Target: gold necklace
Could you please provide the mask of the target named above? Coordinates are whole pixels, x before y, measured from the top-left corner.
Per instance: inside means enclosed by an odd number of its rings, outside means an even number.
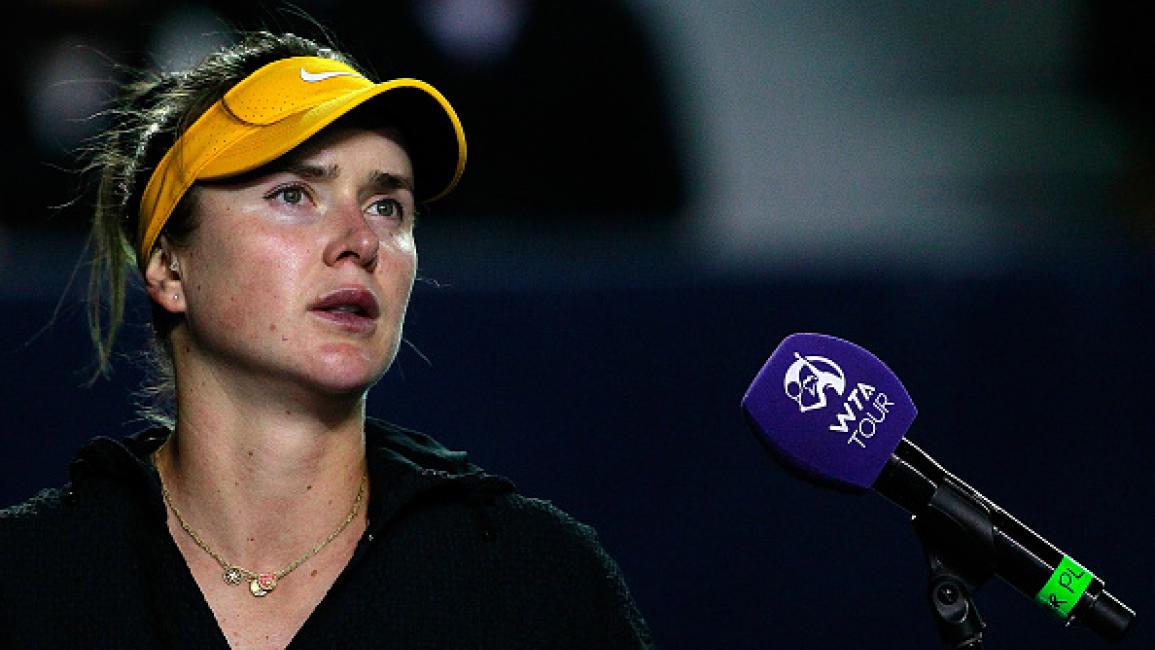
[[[228,562],[208,545],[204,540],[184,519],[180,511],[173,502],[160,468],[159,449],[152,456],[158,475],[164,500],[173,513],[183,530],[192,538],[196,545],[218,562],[224,572],[222,577],[227,584],[235,586],[245,580],[249,580],[250,592],[254,597],[262,597],[274,590],[280,580],[317,554],[344,531],[355,518],[363,502],[367,481],[367,474],[362,475],[359,488],[350,511],[338,527],[324,539],[300,557],[274,572],[254,572]]]

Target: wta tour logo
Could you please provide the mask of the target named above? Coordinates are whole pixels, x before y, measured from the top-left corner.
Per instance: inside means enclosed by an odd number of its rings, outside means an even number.
[[[847,444],[853,443],[865,449],[867,441],[874,437],[879,425],[884,422],[894,402],[872,385],[858,381],[847,396],[847,380],[842,368],[832,360],[822,356],[812,355],[804,356],[794,351],[795,360],[788,368],[784,376],[783,385],[786,395],[797,404],[801,413],[824,409],[828,406],[828,392],[832,391],[836,398],[846,396],[828,429],[834,432],[848,434]]]
[[[840,367],[834,362],[824,357],[815,355],[805,357],[795,352],[796,361],[788,367],[784,380],[784,389],[787,395],[797,403],[802,413],[826,407],[827,403],[826,391],[831,388],[840,396],[844,395],[846,384],[845,375]]]

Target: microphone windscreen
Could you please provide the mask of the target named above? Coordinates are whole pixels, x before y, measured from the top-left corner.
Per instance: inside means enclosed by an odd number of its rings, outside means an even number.
[[[747,390],[741,404],[747,423],[778,461],[813,482],[851,491],[862,491],[871,487],[915,419],[917,410],[901,381],[883,362],[862,347],[836,337],[814,333],[795,333],[785,338],[768,359]]]

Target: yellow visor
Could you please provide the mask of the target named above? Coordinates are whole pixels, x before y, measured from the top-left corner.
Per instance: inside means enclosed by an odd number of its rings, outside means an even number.
[[[138,263],[143,270],[160,233],[179,201],[195,181],[220,179],[251,171],[280,157],[346,113],[378,95],[374,107],[383,125],[399,128],[414,168],[418,201],[432,201],[449,193],[461,178],[466,159],[466,144],[461,123],[452,106],[433,86],[415,79],[397,79],[376,84],[342,62],[319,57],[293,57],[267,64],[237,84],[195,121],[176,141],[155,168],[145,188],[140,205]]]

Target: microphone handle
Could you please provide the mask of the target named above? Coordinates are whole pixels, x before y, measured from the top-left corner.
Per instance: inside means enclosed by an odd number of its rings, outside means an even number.
[[[1115,642],[1124,637],[1135,616],[1134,612],[1104,589],[1104,583],[1060,550],[961,480],[951,474],[915,444],[903,437],[873,486],[875,490],[913,515],[921,529],[932,532],[937,543],[981,577],[978,582],[994,574],[1065,621],[1086,626],[1107,640]]]

